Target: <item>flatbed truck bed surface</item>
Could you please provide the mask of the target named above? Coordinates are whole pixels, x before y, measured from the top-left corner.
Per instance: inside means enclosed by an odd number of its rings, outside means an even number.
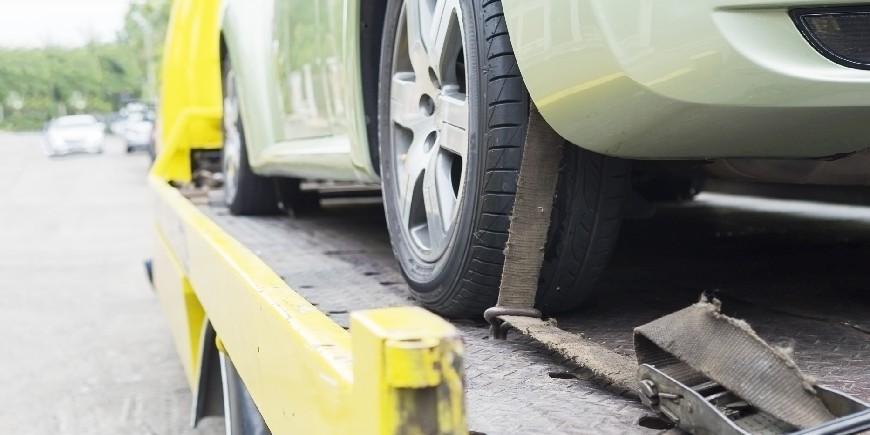
[[[866,287],[864,259],[870,258],[870,213],[838,217],[837,207],[806,203],[805,208],[822,210],[814,215],[800,210],[774,213],[756,203],[727,195],[703,194],[690,204],[662,206],[655,219],[627,222],[616,255],[596,297],[582,309],[555,319],[564,330],[575,331],[621,354],[633,357],[632,328],[696,301],[703,292],[721,299],[724,313],[747,320],[764,340],[793,349],[798,366],[821,383],[866,401],[870,399],[870,299]],[[320,209],[295,217],[235,217],[223,207],[219,189],[195,200],[198,210],[259,257],[293,289],[340,326],[349,328],[349,312],[376,308],[414,305],[394,260],[379,198],[324,199]],[[477,433],[652,433],[658,431],[639,425],[640,417],[650,414],[639,402],[599,382],[583,369],[515,332],[504,341],[490,339],[484,321],[453,321],[461,334],[465,349],[466,402],[468,429]]]

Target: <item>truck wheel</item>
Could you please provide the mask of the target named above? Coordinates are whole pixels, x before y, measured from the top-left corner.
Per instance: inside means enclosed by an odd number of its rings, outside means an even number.
[[[226,435],[270,435],[271,433],[238,372],[227,355],[221,351],[220,356],[221,374],[223,389],[225,428]]]
[[[274,179],[255,174],[250,166],[245,139],[243,122],[240,111],[235,74],[227,56],[222,63],[223,101],[223,136],[222,163],[224,175],[224,200],[231,213],[237,215],[253,215],[274,214],[280,212],[279,201],[283,202],[286,209],[292,209],[293,199],[298,192],[299,181],[294,179]]]
[[[428,307],[451,317],[478,317],[496,302],[504,259],[503,251],[507,238],[528,115],[529,100],[508,38],[500,0],[451,0],[435,3],[393,0],[388,3],[382,48],[378,112],[381,174],[386,216],[394,252],[414,295]],[[556,272],[546,269],[539,306],[553,311],[574,308],[586,293],[586,286],[598,277],[613,247],[620,222],[623,198],[628,190],[628,164],[566,145],[565,167],[560,178],[560,192],[570,191],[570,195],[559,195],[548,251]]]

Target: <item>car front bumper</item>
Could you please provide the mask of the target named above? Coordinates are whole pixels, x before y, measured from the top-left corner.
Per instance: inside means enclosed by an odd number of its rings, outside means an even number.
[[[103,141],[92,141],[88,142],[84,141],[79,142],[73,141],[51,140],[53,141],[47,141],[45,145],[47,155],[63,155],[75,153],[98,153],[103,151]]]
[[[819,157],[854,152],[870,146],[870,71],[850,68],[831,62],[810,45],[789,16],[789,9],[817,5],[808,1],[738,0],[716,0],[708,2],[685,2],[681,0],[628,0],[616,2],[604,0],[543,0],[536,2],[503,0],[514,50],[525,82],[536,105],[553,128],[572,143],[600,153],[628,158],[699,159],[726,157],[769,157],[792,158]],[[833,1],[825,5],[847,5],[855,2]]]

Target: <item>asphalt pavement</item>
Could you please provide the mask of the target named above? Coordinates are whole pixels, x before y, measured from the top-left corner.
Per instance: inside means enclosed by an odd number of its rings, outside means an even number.
[[[104,154],[48,158],[43,155],[40,135],[0,133],[0,350],[0,434],[223,434],[223,419],[207,419],[196,432],[188,427],[191,396],[163,316],[144,273],[143,262],[150,254],[151,242],[149,198],[145,180],[150,158],[144,153],[127,154],[118,139],[110,138]]]

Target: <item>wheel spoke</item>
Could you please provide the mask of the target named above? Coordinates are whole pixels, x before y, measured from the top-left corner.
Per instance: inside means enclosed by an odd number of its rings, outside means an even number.
[[[238,184],[237,178],[241,159],[240,155],[241,151],[242,141],[240,134],[240,116],[237,95],[235,91],[235,83],[233,74],[229,72],[226,78],[227,82],[226,95],[223,102],[223,132],[224,136],[222,153],[224,178],[224,192],[227,203],[232,202],[237,194]]]
[[[227,131],[236,130],[236,126],[239,118],[238,103],[235,88],[234,76],[231,71],[226,77],[227,83],[226,95],[224,96],[223,107],[224,112],[223,115],[224,130]]]
[[[453,188],[451,173],[453,161],[456,157],[444,152],[438,152],[436,157],[437,161],[436,166],[436,183],[440,213],[444,229],[449,230],[454,218],[454,214],[456,206],[458,200]]]
[[[422,93],[416,84],[414,74],[407,72],[401,72],[394,75],[392,80],[391,101],[391,119],[398,124],[412,130],[422,117],[417,107],[419,103]]]
[[[445,215],[443,208],[444,194],[443,189],[439,189],[439,184],[442,184],[443,174],[439,162],[439,154],[436,147],[429,155],[429,161],[423,176],[423,183],[422,188],[431,250],[440,250],[440,244],[446,242],[446,231],[445,218],[449,220],[452,215]],[[450,191],[450,196],[452,196],[452,191]]]
[[[235,111],[231,99],[228,97],[224,99],[223,111],[224,109],[223,118],[224,130],[228,132],[229,131],[234,128],[235,120]]]
[[[458,28],[459,10],[456,0],[438,0],[435,5],[430,26],[425,40],[429,63],[442,83],[451,79],[451,68],[455,63],[456,57],[462,46],[461,35]]]
[[[425,9],[425,5],[421,7],[421,0],[409,0],[405,2],[405,12],[408,40],[408,45],[409,49],[413,50],[413,46],[418,42],[423,43],[423,37],[421,27],[421,19],[423,15],[420,13]],[[409,53],[409,54],[413,57],[413,53]]]
[[[405,2],[405,17],[407,32],[407,42],[409,58],[414,71],[419,77],[424,77],[428,74],[427,55],[427,50],[424,41],[423,26],[422,26],[424,14],[428,15],[428,11],[425,5],[421,5],[423,0],[410,0]]]
[[[415,186],[422,173],[426,168],[428,156],[423,149],[422,139],[416,138],[411,144],[406,154],[400,156],[400,160],[397,164],[398,170],[398,188],[401,201],[403,205],[403,219],[407,225],[413,212],[412,207]]]
[[[465,159],[468,149],[468,136],[467,132],[469,119],[468,108],[464,95],[457,92],[449,92],[445,88],[445,92],[440,95],[438,103],[439,119],[441,130],[441,147]]]

